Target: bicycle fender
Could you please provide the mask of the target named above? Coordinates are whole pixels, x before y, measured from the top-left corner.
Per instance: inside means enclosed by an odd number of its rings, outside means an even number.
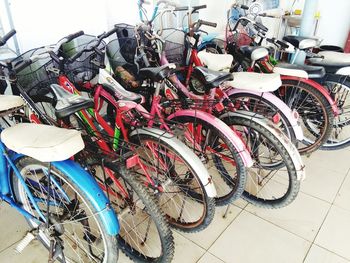
[[[245,145],[237,134],[228,126],[222,121],[218,118],[206,112],[202,111],[197,111],[191,110],[185,109],[187,110],[180,110],[167,117],[171,119],[181,116],[188,116],[200,119],[210,123],[226,136],[227,136],[230,141],[234,146],[243,160],[245,167],[251,167],[254,163],[252,158],[249,152],[246,148]]]
[[[296,139],[300,141],[304,138],[302,129],[300,123],[298,122],[299,116],[292,110],[280,99],[272,93],[267,92],[263,92],[265,93],[251,91],[238,89],[230,89],[227,93],[228,97],[234,94],[245,93],[251,94],[262,97],[267,100],[271,102],[278,107],[278,108],[288,120],[288,121],[292,128],[294,132]]]
[[[295,80],[299,82],[303,82],[309,85],[310,85],[316,89],[326,98],[330,105],[335,116],[337,116],[339,115],[339,111],[337,105],[337,104],[330,95],[328,91],[322,85],[311,79],[307,79],[290,76],[281,76],[281,80]]]
[[[106,229],[108,234],[113,236],[118,234],[120,229],[117,217],[114,211],[111,207],[109,201],[102,190],[92,176],[76,163],[70,160],[64,160],[66,161],[54,162],[53,161],[52,165],[61,171],[75,183],[79,186],[96,210],[104,225]]]
[[[207,170],[196,154],[183,143],[179,140],[173,135],[163,130],[158,129],[154,128],[140,128],[133,131],[130,135],[130,137],[139,134],[150,135],[154,136],[155,134],[161,137],[167,143],[173,148],[180,152],[185,160],[187,160],[191,167],[195,168],[196,170],[201,169],[197,174],[203,185],[208,196],[212,198],[217,196],[216,189],[214,183],[209,174]]]
[[[279,139],[279,141],[285,148],[291,157],[294,165],[297,172],[297,180],[305,180],[305,166],[299,153],[297,148],[281,130],[274,126],[274,124],[263,116],[252,112],[239,110],[235,112],[228,112],[220,116],[220,120],[226,117],[239,117],[251,120],[255,119],[253,120],[262,126],[270,132]]]

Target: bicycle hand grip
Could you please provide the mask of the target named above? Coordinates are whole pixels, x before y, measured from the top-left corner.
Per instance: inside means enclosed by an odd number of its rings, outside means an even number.
[[[173,10],[176,11],[187,11],[188,9],[188,7],[187,6],[183,6],[181,7],[177,7]]]
[[[74,39],[82,35],[84,35],[84,31],[78,31],[78,32],[71,34],[66,37],[67,42],[69,42]]]
[[[281,48],[283,48],[285,49],[289,47],[288,44],[285,43],[285,42],[278,40],[275,42],[281,46]]]
[[[193,6],[193,8],[192,6],[193,12],[198,10],[207,8],[207,5],[201,5],[197,6]]]
[[[24,60],[15,66],[13,70],[17,73],[19,72],[28,66],[32,64],[32,60],[28,59],[29,60]]]
[[[246,5],[241,5],[240,8],[244,10],[249,10],[249,7]]]
[[[0,46],[1,46],[5,45],[8,40],[9,39],[14,35],[16,34],[16,30],[13,29],[10,31],[5,35],[1,38],[0,39]]]
[[[203,25],[210,26],[211,27],[215,27],[213,28],[217,27],[217,23],[213,23],[208,21],[206,21],[199,19],[198,22],[198,24]]]

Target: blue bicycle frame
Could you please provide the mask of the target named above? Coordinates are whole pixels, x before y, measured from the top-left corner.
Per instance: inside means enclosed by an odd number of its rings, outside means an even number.
[[[0,199],[5,201],[9,204],[29,220],[32,220],[39,224],[46,222],[46,216],[42,214],[42,213],[38,206],[38,202],[32,194],[15,164],[17,160],[24,156],[7,149],[0,139]],[[70,160],[64,160],[66,161],[52,162],[51,165],[62,172],[77,185],[78,185],[85,194],[96,210],[106,228],[108,234],[113,236],[119,234],[119,223],[114,211],[110,206],[109,201],[105,195],[91,175],[87,173],[84,169],[74,162]],[[13,193],[10,182],[10,175],[13,171],[22,185],[33,206],[39,215],[40,219],[27,212],[13,199]],[[61,187],[62,196],[66,197],[63,189]],[[59,184],[52,178],[51,178],[56,186]]]

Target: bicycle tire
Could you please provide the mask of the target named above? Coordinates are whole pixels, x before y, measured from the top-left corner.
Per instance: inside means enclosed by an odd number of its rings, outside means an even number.
[[[159,201],[161,208],[167,217],[170,225],[174,228],[184,232],[197,232],[207,228],[212,221],[215,213],[215,200],[207,195],[205,188],[198,175],[202,170],[206,171],[202,164],[199,162],[202,167],[192,166],[191,163],[198,157],[187,147],[181,142],[175,138],[171,138],[171,145],[159,135],[155,134],[136,134],[130,137],[130,141],[142,147],[140,154],[144,154],[149,155],[149,151],[143,149],[151,147],[147,146],[151,143],[159,145],[157,152],[162,154],[168,151],[174,156],[173,160],[180,160],[180,165],[183,164],[189,169],[183,175],[184,178],[179,177],[178,173],[174,170],[164,173],[159,167],[160,156],[151,156],[145,163],[149,162],[156,168],[155,175],[151,176],[163,186],[168,187],[165,183],[171,183],[175,180],[172,185],[177,191],[168,194],[177,193],[174,197],[169,196],[167,200],[163,201],[167,197],[166,192],[162,192],[155,189],[154,194],[158,195]],[[181,206],[190,205],[190,212],[186,215],[189,219],[180,218],[184,216],[181,210],[178,215],[174,215],[177,211],[176,197],[180,199],[184,195]],[[189,183],[196,185],[192,190],[187,188]],[[162,161],[169,162],[168,157],[163,157]],[[188,202],[185,205],[186,198],[189,198],[193,205]],[[145,176],[141,175],[140,180],[145,180]],[[170,164],[172,168],[176,166],[174,164]],[[143,155],[141,158],[148,158]],[[193,217],[198,214],[198,218]],[[170,202],[168,207],[165,205]],[[160,178],[161,175],[165,178]],[[202,207],[198,208],[199,204]],[[153,161],[157,163],[152,164]]]
[[[332,125],[334,117],[330,104],[323,94],[312,86],[304,82],[296,80],[284,79],[282,81],[282,85],[275,93],[275,95],[287,104],[292,109],[296,109],[298,112],[303,124],[304,139],[303,142],[305,146],[298,147],[301,154],[309,154],[320,148],[328,139],[332,131]],[[301,104],[296,104],[293,100],[295,99],[295,91],[299,92],[300,97],[297,101],[297,103],[301,97]],[[301,106],[302,104],[307,105],[305,109],[301,111]],[[319,128],[314,126],[321,122]],[[313,112],[307,107],[313,107]]]
[[[190,128],[195,131],[198,123],[200,126],[201,132],[200,136],[205,136],[210,145],[208,146],[212,150],[218,150],[220,155],[224,155],[234,161],[236,169],[236,174],[233,176],[232,172],[227,171],[227,170],[220,157],[212,153],[199,152],[183,135],[181,140],[198,155],[200,156],[203,161],[207,163],[206,167],[213,180],[217,190],[217,197],[215,197],[216,206],[228,205],[242,196],[246,182],[246,170],[242,159],[237,150],[228,137],[219,130],[212,124],[202,119],[190,116],[182,116],[178,115],[170,120],[172,121],[179,122],[183,126],[194,125]],[[210,172],[211,169],[210,164],[210,154],[212,157],[212,162],[214,162],[214,171]],[[228,149],[228,153],[222,152],[221,144],[224,144]],[[194,137],[193,133],[190,132]],[[219,173],[219,177],[217,173]]]
[[[300,188],[300,180],[298,180],[296,168],[290,155],[278,138],[266,128],[254,121],[254,118],[248,119],[236,116],[234,117],[226,117],[222,119],[228,125],[238,131],[238,127],[240,126],[244,127],[244,132],[249,134],[246,141],[244,137],[241,138],[247,144],[247,148],[251,149],[253,158],[255,162],[252,168],[248,168],[247,179],[248,182],[245,190],[242,195],[243,199],[257,206],[267,208],[280,208],[288,205],[295,200]],[[270,146],[272,150],[280,156],[287,170],[288,175],[288,179],[283,177],[281,180],[279,177],[275,183],[275,178],[269,179],[268,184],[271,180],[271,186],[269,187],[285,186],[284,184],[279,182],[279,180],[283,182],[287,181],[288,183],[286,190],[282,193],[280,197],[276,198],[275,194],[271,194],[271,198],[259,197],[258,194],[261,194],[262,190],[266,191],[266,184],[260,189],[254,189],[254,184],[251,191],[248,188],[250,187],[249,180],[254,180],[253,175],[256,172],[252,169],[262,170],[265,169],[263,165],[259,165],[259,161],[257,155],[255,155],[253,150],[256,146],[254,141],[249,145],[248,141],[250,134],[259,136],[256,141],[264,142]],[[260,149],[256,148],[256,152]]]
[[[108,235],[104,226],[94,207],[85,195],[75,183],[67,176],[63,172],[58,170],[53,164],[51,167],[51,176],[57,180],[55,181],[66,185],[64,189],[66,190],[66,194],[75,198],[79,197],[86,206],[86,210],[90,212],[91,216],[95,221],[94,222],[102,237],[96,237],[95,234],[91,233],[86,234],[91,242],[102,240],[100,243],[104,243],[104,251],[103,262],[110,263],[115,263],[118,258],[118,251],[116,238]],[[26,181],[27,185],[32,191],[36,190],[35,187],[39,183],[39,187],[36,188],[42,191],[37,198],[44,198],[40,196],[45,195],[42,189],[45,189],[45,185],[41,186],[40,182],[44,184],[43,176],[35,185],[34,179],[30,178],[29,172],[32,168],[37,172],[38,168],[47,169],[49,164],[43,163],[29,157],[22,157],[16,161],[16,166]],[[12,187],[15,199],[18,203],[22,204],[23,208],[30,213],[34,214],[34,210],[32,207],[31,203],[28,199],[25,191],[17,176],[12,171],[11,178]],[[81,222],[75,223],[72,229],[78,228],[78,224],[84,225],[85,223],[86,218],[90,218],[85,214],[81,214],[80,210],[77,209],[76,204],[80,204],[78,200],[77,203],[68,204],[64,209],[69,209],[69,205],[73,205],[74,211],[71,211],[73,220],[79,216],[82,217]],[[69,242],[64,239],[64,235],[73,235],[70,233],[66,233],[69,225],[65,223],[64,231],[60,237],[65,242],[64,251],[65,257],[72,255],[66,252],[67,247],[71,247],[74,251],[72,254],[78,253],[77,249],[74,250],[73,247],[80,248],[79,244],[69,245]],[[48,250],[50,246],[50,238],[46,232],[39,230],[39,233],[37,237]],[[51,188],[50,192],[53,192],[55,196],[59,196],[61,194],[55,188]],[[32,220],[26,219],[31,228],[37,227]],[[57,207],[55,213],[54,222],[58,222],[59,218]],[[83,234],[86,229],[93,230],[89,222],[88,227],[84,227]],[[78,258],[84,262],[93,262],[85,258],[82,258]],[[57,204],[60,204],[60,208],[66,204],[62,200]],[[75,237],[74,241],[77,242],[77,233],[74,233]],[[68,192],[66,189],[69,187],[73,192]],[[90,257],[94,258],[95,256],[91,251]],[[58,257],[58,261],[62,262],[64,261]],[[46,209],[46,202],[42,208]],[[71,240],[71,237],[67,237],[67,240]],[[45,210],[41,212],[45,215]],[[90,245],[88,249],[84,251],[89,251]],[[56,203],[53,200],[52,203]],[[50,214],[53,211],[52,208]],[[56,226],[61,224],[55,224]]]
[[[108,185],[110,201],[113,208],[118,216],[120,227],[120,232],[117,238],[118,246],[131,260],[139,262],[171,262],[174,254],[174,241],[170,227],[164,215],[160,209],[154,196],[128,170],[122,166],[116,166],[116,164],[109,161],[103,163],[104,168],[110,170],[118,180],[118,186],[110,180]],[[104,179],[103,175],[101,162],[90,162],[88,165],[89,170],[99,182],[103,183]],[[129,193],[127,198],[123,193],[123,191]],[[154,252],[155,256],[149,255]],[[125,199],[121,198],[124,195]]]
[[[350,118],[347,117],[349,106],[345,102],[349,100],[350,86],[350,81],[349,77],[332,74],[327,74],[325,78],[321,80],[317,79],[317,81],[325,87],[326,87],[329,92],[333,98],[337,103],[338,108],[340,111],[338,116],[334,119],[333,126],[333,130],[329,139],[329,140],[320,147],[321,150],[336,150],[345,148],[350,145],[350,131],[344,135],[344,129],[350,129]],[[341,139],[338,138],[341,134]]]

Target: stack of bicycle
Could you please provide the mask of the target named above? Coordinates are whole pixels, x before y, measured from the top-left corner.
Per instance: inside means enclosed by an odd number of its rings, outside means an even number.
[[[16,184],[2,190],[4,196],[14,192],[15,200],[3,199],[22,211],[32,228],[17,248],[21,251],[36,237],[49,249],[49,259],[78,262],[115,262],[116,246],[134,261],[171,262],[174,252],[174,242],[170,227],[185,232],[198,232],[208,227],[214,217],[215,207],[229,205],[241,197],[255,205],[268,208],[279,208],[289,205],[297,196],[306,171],[299,154],[309,154],[321,147],[333,148],[339,122],[339,106],[325,89],[309,79],[303,70],[279,64],[268,74],[254,72],[266,65],[267,50],[259,46],[240,46],[250,35],[243,39],[237,31],[239,21],[247,20],[254,25],[258,24],[249,18],[237,17],[233,30],[228,30],[225,48],[232,54],[213,54],[206,51],[223,52],[216,42],[201,43],[201,26],[215,26],[217,24],[201,20],[191,22],[191,15],[206,6],[180,7],[168,1],[159,1],[151,19],[144,19],[143,1],[139,1],[141,23],[136,26],[118,24],[111,30],[96,37],[77,32],[62,39],[55,45],[33,49],[2,66],[2,73],[11,83],[12,93],[23,98],[2,96],[8,107],[0,110],[10,116],[10,120],[3,117],[4,123],[25,122],[3,130],[1,137],[9,149],[41,160],[28,162],[20,155],[14,155],[11,165]],[[183,29],[163,28],[163,15],[169,12],[186,12],[189,26]],[[43,141],[45,152],[34,151],[36,141]],[[267,29],[260,25],[254,27],[262,38]],[[85,144],[84,150],[77,138],[78,134],[73,130],[79,130]],[[61,161],[74,155],[64,166],[54,161]],[[70,219],[79,230],[65,226]],[[26,134],[37,135],[26,139],[33,143],[25,146]],[[97,227],[88,221],[90,217],[97,218]],[[284,42],[272,39],[276,45],[284,46]],[[245,68],[247,72],[231,72],[238,68]],[[74,186],[82,192],[68,190],[68,186]],[[40,176],[29,176],[28,169],[36,175],[41,169]],[[303,40],[291,39],[301,47]],[[2,44],[15,33],[2,38]],[[92,203],[92,208],[86,205],[85,198]],[[5,158],[8,151],[1,145]],[[113,215],[111,208],[116,212],[118,223]],[[88,210],[81,210],[84,202]],[[37,126],[28,122],[42,124]]]

